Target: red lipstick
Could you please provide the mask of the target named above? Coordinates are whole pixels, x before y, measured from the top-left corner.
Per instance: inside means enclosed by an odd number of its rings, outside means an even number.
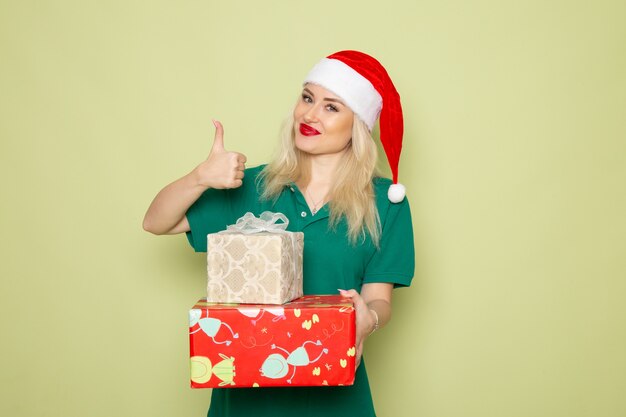
[[[305,136],[313,136],[321,134],[321,132],[320,132],[314,128],[306,124],[302,123],[299,126],[299,130],[302,135]]]

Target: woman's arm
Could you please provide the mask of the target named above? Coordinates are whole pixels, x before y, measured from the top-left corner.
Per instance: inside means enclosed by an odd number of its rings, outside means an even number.
[[[146,212],[143,223],[143,228],[147,231],[158,235],[165,234],[174,234],[189,231],[189,224],[185,215],[190,206],[209,188],[221,189],[241,187],[244,174],[246,158],[242,153],[225,151],[223,137],[223,127],[220,122],[214,121],[216,129],[214,141],[208,158],[188,174],[163,188],[154,199]]]
[[[368,283],[363,285],[360,294],[355,289],[347,290],[340,290],[340,294],[353,300],[356,313],[356,360],[357,368],[360,363],[363,350],[363,345],[365,340],[373,331],[386,325],[391,319],[392,308],[391,303],[393,287],[393,283]]]

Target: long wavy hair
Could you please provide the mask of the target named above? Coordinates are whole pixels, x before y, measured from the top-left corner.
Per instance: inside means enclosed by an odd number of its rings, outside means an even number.
[[[355,114],[353,122],[352,137],[344,154],[334,173],[334,180],[328,195],[330,214],[330,227],[334,228],[342,218],[347,222],[349,241],[354,245],[369,235],[374,244],[378,246],[380,235],[380,221],[375,203],[375,197],[372,180],[377,174],[376,163],[378,154],[376,145],[366,124]],[[276,200],[285,187],[298,181],[308,183],[310,176],[310,168],[309,155],[297,149],[295,145],[293,111],[283,124],[280,135],[281,141],[274,157],[260,174],[259,179],[264,185],[261,199]]]

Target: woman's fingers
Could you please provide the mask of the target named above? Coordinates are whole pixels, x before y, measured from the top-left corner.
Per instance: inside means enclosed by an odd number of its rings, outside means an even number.
[[[356,370],[359,366],[361,362],[363,350],[363,344],[362,342],[358,344],[357,345],[355,359],[355,368]]]
[[[364,300],[356,290],[354,289],[347,290],[339,289],[340,294],[345,297],[348,298],[352,299],[355,309],[360,310],[364,308],[368,308]]]
[[[210,188],[222,189],[235,188],[240,187],[243,183],[245,164],[247,160],[246,156],[238,152],[226,151],[224,144],[224,129],[222,124],[216,120],[212,120],[215,127],[215,133],[213,143],[208,158],[198,167],[199,179],[200,183]]]
[[[360,363],[363,350],[363,343],[370,333],[373,326],[373,319],[366,302],[357,291],[353,289],[347,290],[339,289],[340,294],[344,297],[349,298],[352,300],[355,309],[356,323],[356,366],[358,367]]]

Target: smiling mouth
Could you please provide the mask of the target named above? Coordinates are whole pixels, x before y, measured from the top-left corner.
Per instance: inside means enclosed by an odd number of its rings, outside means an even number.
[[[313,136],[321,134],[321,132],[320,132],[314,128],[306,124],[302,123],[299,126],[299,130],[302,135],[305,136]]]

